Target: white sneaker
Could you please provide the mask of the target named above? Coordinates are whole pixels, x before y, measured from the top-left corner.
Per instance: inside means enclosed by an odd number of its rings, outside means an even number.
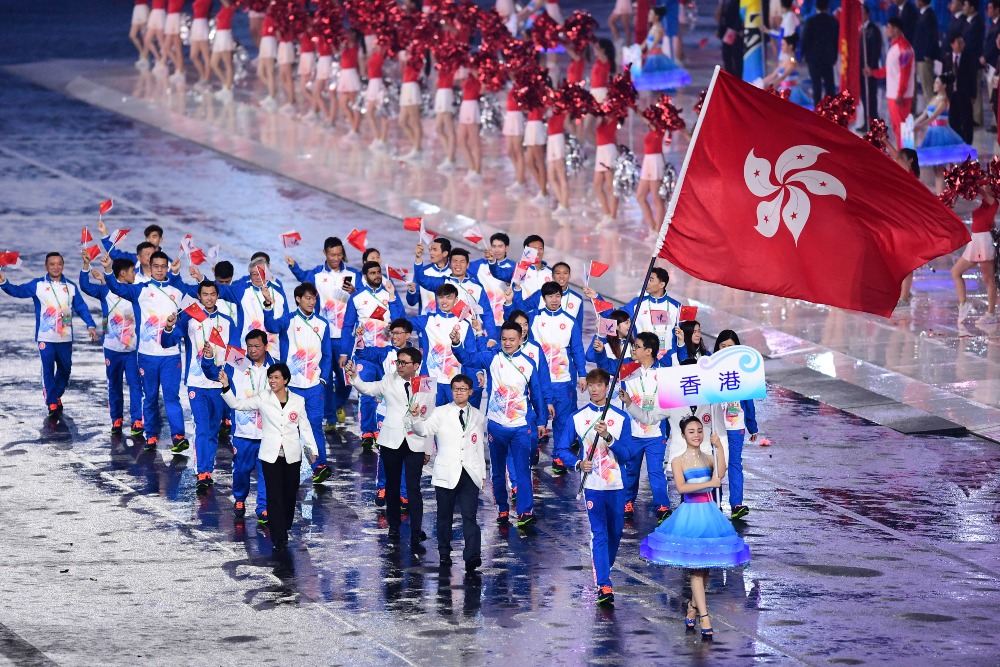
[[[414,148],[407,153],[401,156],[400,159],[406,161],[415,161],[420,159],[422,153],[418,149]]]
[[[351,130],[346,134],[342,138],[343,140],[348,142],[357,140],[361,135],[356,131]]]
[[[525,191],[525,186],[522,184],[516,182],[506,188],[506,192],[512,195],[523,194]]]
[[[384,141],[378,140],[374,140],[368,147],[371,152],[378,154],[382,154],[386,152],[387,147]]]
[[[312,124],[316,122],[318,118],[317,114],[314,110],[303,114],[300,118],[303,122]]]
[[[998,318],[996,314],[988,314],[988,313],[979,317],[976,321],[976,325],[981,328],[991,327],[995,327],[998,323]]]
[[[481,184],[483,181],[483,177],[478,173],[473,171],[469,171],[466,175],[464,180],[470,184]]]
[[[556,217],[566,217],[570,216],[570,211],[566,206],[559,205],[552,214]]]
[[[277,110],[278,106],[276,101],[272,96],[267,96],[262,100],[261,104],[261,108],[269,112],[273,112]]]
[[[168,74],[169,70],[165,62],[160,61],[155,64],[152,70],[154,74],[159,75],[164,75]]]
[[[966,319],[969,315],[972,309],[972,305],[970,301],[966,301],[959,306],[958,318],[960,322]]]
[[[535,205],[544,206],[546,209],[548,206],[548,196],[540,192],[528,201],[530,203]]]
[[[295,106],[290,102],[281,106],[279,110],[281,114],[286,115],[295,115]]]
[[[149,61],[144,58],[139,58],[135,64],[136,69],[140,71],[148,71],[150,68]]]
[[[610,227],[614,225],[615,221],[612,217],[608,215],[604,215],[597,224],[596,228],[601,229],[605,229]]]
[[[440,163],[439,163],[437,167],[438,171],[447,172],[453,171],[455,167],[455,162],[451,160],[446,159]]]
[[[170,83],[175,84],[181,85],[185,83],[185,75],[180,72],[176,72],[170,76],[168,80]]]

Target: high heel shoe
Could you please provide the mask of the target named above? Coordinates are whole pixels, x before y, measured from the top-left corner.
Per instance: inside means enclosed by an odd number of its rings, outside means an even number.
[[[695,618],[690,618],[685,616],[684,622],[687,630],[694,631],[697,618],[697,608],[694,606],[693,601],[688,601],[687,606],[687,614],[690,614],[693,610],[695,613]]]
[[[713,640],[714,634],[713,628],[709,627],[710,628],[701,628],[701,634],[703,641]],[[698,617],[699,619],[708,617],[710,615],[706,614]]]

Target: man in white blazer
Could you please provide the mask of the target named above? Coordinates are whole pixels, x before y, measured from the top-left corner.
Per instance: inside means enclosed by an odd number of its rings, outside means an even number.
[[[411,552],[416,556],[427,552],[421,543],[427,537],[422,528],[423,509],[420,487],[421,469],[430,459],[430,446],[413,431],[411,409],[417,406],[425,413],[431,408],[422,398],[432,402],[432,392],[419,390],[425,378],[415,381],[417,371],[422,363],[422,353],[415,348],[404,348],[397,353],[396,370],[377,381],[365,381],[360,379],[353,361],[349,361],[343,369],[359,394],[383,398],[386,412],[382,427],[376,440],[384,465],[386,477],[386,514],[389,527],[389,539],[394,542],[400,539],[401,512],[400,491],[402,472],[405,466],[411,533]]]
[[[417,408],[412,409],[413,429],[416,434],[427,437],[437,436],[437,453],[432,473],[437,502],[437,533],[441,567],[448,567],[453,563],[450,556],[454,511],[457,501],[463,521],[464,548],[463,553],[467,573],[473,573],[481,564],[481,530],[477,522],[478,499],[486,479],[486,466],[484,448],[486,424],[483,414],[468,403],[474,387],[472,377],[459,373],[450,382],[454,402],[439,407],[429,416],[421,415]]]

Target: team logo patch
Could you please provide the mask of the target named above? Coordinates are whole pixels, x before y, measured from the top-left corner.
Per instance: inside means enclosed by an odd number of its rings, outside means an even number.
[[[139,371],[140,375],[143,376],[144,376],[144,369],[140,368]]]
[[[488,435],[488,441],[492,443],[493,441],[493,437],[492,435]]]
[[[38,347],[39,350],[44,350],[45,348],[46,347],[44,342],[39,342]]]
[[[196,396],[195,392],[193,390],[189,392],[189,399],[194,399]]]
[[[477,434],[473,433],[471,437],[471,440],[473,444],[477,443]]]
[[[710,424],[711,422],[711,416],[708,412],[703,416],[702,420],[704,424]]]
[[[560,323],[560,330],[565,330],[566,326],[566,324],[564,323]]]
[[[588,510],[593,509],[593,501],[589,501],[589,499],[587,502],[587,506]]]
[[[289,415],[289,420],[292,422],[296,422],[298,418],[298,416],[297,412],[291,412]]]
[[[421,416],[422,416],[426,415],[427,411],[427,406],[422,406],[420,412]]]
[[[106,366],[110,366],[110,359],[107,359],[105,360]]]

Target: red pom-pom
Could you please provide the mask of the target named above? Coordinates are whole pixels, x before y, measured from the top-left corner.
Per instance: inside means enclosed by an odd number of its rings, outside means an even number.
[[[267,13],[275,24],[277,31],[283,39],[295,39],[308,29],[310,20],[307,12],[299,0],[275,0],[268,9]]]
[[[599,110],[599,106],[589,91],[580,83],[569,83],[564,81],[560,88],[554,94],[552,100],[553,113],[566,113],[572,118],[577,119],[587,115],[596,115]]]
[[[693,112],[700,115],[707,96],[707,89],[702,90],[697,101],[692,107]]]
[[[326,40],[332,47],[337,48],[344,35],[344,23],[345,13],[340,4],[335,0],[320,0],[312,20],[313,31],[317,39]]]
[[[479,79],[485,89],[489,92],[497,92],[502,89],[507,80],[507,76],[503,65],[495,56],[490,53],[479,51],[472,56],[472,65],[479,71]]]
[[[870,129],[863,137],[863,139],[882,152],[887,152],[886,146],[888,138],[886,125],[885,121],[880,118],[873,118],[870,123]]]
[[[988,182],[988,175],[983,172],[979,162],[968,157],[964,162],[944,171],[945,190],[939,196],[940,200],[951,208],[959,198],[974,200],[980,195],[979,188]]]
[[[261,13],[266,12],[271,3],[271,0],[237,0],[234,4],[238,8]]]
[[[431,49],[435,59],[435,66],[439,71],[454,72],[469,62],[469,55],[467,46],[452,38],[444,38],[435,42]]]
[[[629,109],[635,109],[638,94],[632,83],[631,75],[628,69],[612,77],[607,87],[608,91],[605,101],[601,105],[601,115],[622,120],[627,117]]]
[[[543,11],[535,17],[531,34],[532,40],[537,49],[541,50],[554,49],[559,43],[560,26],[548,13]]]
[[[511,93],[520,108],[527,111],[534,110],[547,107],[552,98],[553,92],[551,88],[551,82],[546,68],[536,66],[523,69],[516,74],[513,88]]]
[[[485,52],[498,54],[509,44],[515,40],[505,25],[503,17],[494,10],[481,12],[479,23],[481,35],[481,43],[480,50]]]
[[[537,58],[537,53],[534,47],[531,43],[515,39],[511,41],[502,48],[500,52],[507,70],[512,76],[521,70],[536,66]]]
[[[591,43],[595,41],[598,22],[588,12],[576,10],[563,22],[562,31],[566,41],[574,50],[580,53]]]
[[[686,127],[685,121],[680,116],[680,110],[673,105],[672,99],[669,95],[663,94],[655,103],[642,111],[643,117],[647,119],[652,127],[659,131],[666,132],[671,132],[681,130]]]
[[[846,91],[842,91],[833,97],[828,96],[821,100],[819,105],[815,108],[816,113],[823,117],[836,123],[842,127],[847,127],[855,115],[856,101],[852,95]]]
[[[994,156],[987,165],[986,176],[986,184],[990,189],[995,199],[1000,197],[1000,156]]]

